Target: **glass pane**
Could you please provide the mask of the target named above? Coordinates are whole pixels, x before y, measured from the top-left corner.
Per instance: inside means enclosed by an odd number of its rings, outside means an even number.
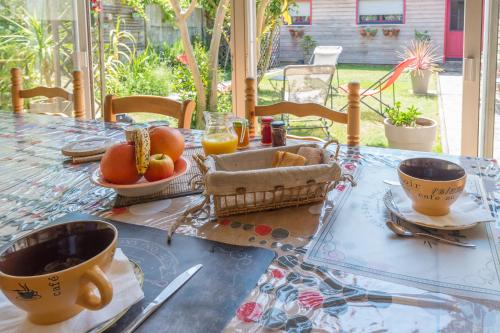
[[[462,0],[451,0],[450,7],[450,30],[453,31],[463,31],[464,21],[464,1]]]
[[[497,55],[497,61],[496,80],[495,103],[495,110],[494,125],[493,123],[494,129],[494,136],[493,151],[493,155],[495,159],[500,160],[500,69],[500,51]]]
[[[94,47],[93,56],[95,65],[94,74],[96,78],[95,95],[101,107],[97,113],[97,117],[101,117],[103,95],[111,94],[118,96],[147,95],[161,96],[180,101],[197,99],[197,89],[194,77],[178,26],[172,12],[156,5],[146,5],[143,12],[128,6],[121,0],[103,0],[99,9],[93,11],[92,23]],[[216,9],[207,4],[204,8],[196,8],[188,18],[187,24],[191,43],[207,98],[211,88],[208,83],[208,64],[212,27]],[[220,111],[231,111],[231,57],[228,44],[229,38],[229,15],[226,15],[218,56],[218,77],[216,105],[211,106]],[[121,114],[119,120],[142,122],[159,120],[169,122],[171,126],[177,126],[177,120],[160,114],[142,113]],[[205,111],[210,105],[202,107],[199,112]]]
[[[4,110],[11,110],[10,87],[10,69],[18,66],[22,71],[24,80],[23,88],[30,88],[35,86],[62,87],[72,91],[73,51],[73,17],[72,0],[16,0],[14,1],[0,1],[0,108]],[[72,103],[64,101],[48,100],[40,101],[35,98],[26,101],[26,107],[32,112],[61,112],[68,115],[72,115]]]

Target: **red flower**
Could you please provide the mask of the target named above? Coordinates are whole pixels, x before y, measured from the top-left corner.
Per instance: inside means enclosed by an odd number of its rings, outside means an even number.
[[[259,320],[262,314],[262,309],[261,305],[255,302],[249,302],[244,304],[243,304],[237,309],[236,314],[238,318],[239,319],[244,322],[248,323],[252,322],[257,321]]]
[[[311,308],[314,309],[321,307],[322,304],[324,300],[323,296],[318,292],[314,291],[304,291],[299,294],[299,302],[305,307],[309,309]]]
[[[340,184],[336,186],[336,189],[341,192],[344,191],[346,186],[341,184]]]
[[[278,269],[274,269],[271,271],[271,275],[272,274],[274,278],[278,279],[282,279],[284,277],[284,273],[280,270]]]
[[[181,54],[176,57],[177,60],[185,65],[188,65],[188,59],[186,54]]]
[[[357,167],[354,164],[350,163],[346,163],[344,166],[344,168],[350,171],[354,170]]]

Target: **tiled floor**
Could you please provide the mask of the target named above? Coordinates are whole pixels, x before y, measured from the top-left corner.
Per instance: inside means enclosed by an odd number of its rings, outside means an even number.
[[[450,72],[443,72],[438,74],[438,86],[439,104],[441,123],[441,137],[443,152],[455,155],[460,155],[461,147],[461,133],[462,99],[462,76],[460,73]]]

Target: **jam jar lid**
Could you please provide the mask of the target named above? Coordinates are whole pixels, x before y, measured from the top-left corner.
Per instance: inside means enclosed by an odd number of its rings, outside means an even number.
[[[274,127],[283,127],[285,126],[285,122],[283,121],[273,121],[272,123],[271,121],[271,126]]]
[[[248,120],[244,119],[237,119],[239,120],[234,120],[233,123],[233,127],[239,127],[248,126]]]
[[[270,123],[274,121],[274,118],[273,117],[265,116],[263,117],[261,117],[261,123]]]

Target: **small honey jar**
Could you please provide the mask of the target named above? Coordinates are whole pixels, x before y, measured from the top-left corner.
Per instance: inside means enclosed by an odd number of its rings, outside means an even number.
[[[244,149],[248,147],[249,145],[249,135],[248,120],[244,119],[239,119],[234,121],[233,122],[233,127],[235,131],[238,136],[238,142],[237,149]]]

